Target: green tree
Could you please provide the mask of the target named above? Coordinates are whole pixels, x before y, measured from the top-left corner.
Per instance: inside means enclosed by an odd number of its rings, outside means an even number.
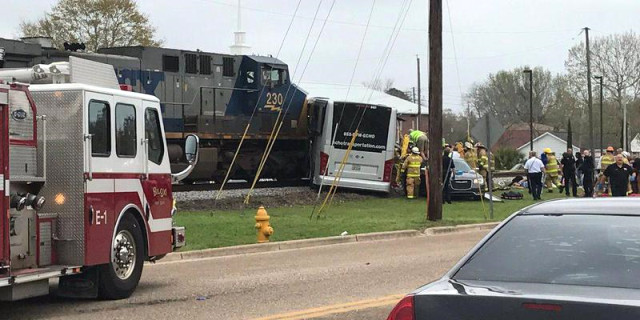
[[[84,42],[86,46],[86,51],[93,52],[103,47],[126,46],[140,45],[145,46],[161,46],[161,41],[154,39],[156,30],[151,24],[147,16],[139,11],[137,3],[133,0],[61,0],[48,11],[44,17],[34,22],[22,22],[20,26],[21,34],[26,37],[43,36],[52,37],[55,46],[62,50],[64,42]]]
[[[512,168],[515,164],[523,162],[524,157],[521,153],[514,149],[508,148],[501,148],[496,151],[494,155],[495,161],[495,165],[496,169],[501,170],[507,170]]]

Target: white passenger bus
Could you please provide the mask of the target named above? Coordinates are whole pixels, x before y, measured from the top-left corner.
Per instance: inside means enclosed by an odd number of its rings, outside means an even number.
[[[332,185],[343,161],[354,132],[358,128],[358,134],[345,162],[338,186],[342,187],[384,192],[390,192],[391,179],[394,163],[394,149],[396,138],[396,110],[389,107],[362,103],[334,101],[323,98],[311,98],[309,102],[309,113],[310,117],[309,128],[312,139],[313,181],[315,185]]]

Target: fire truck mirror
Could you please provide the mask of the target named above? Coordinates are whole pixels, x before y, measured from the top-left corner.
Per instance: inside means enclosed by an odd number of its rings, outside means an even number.
[[[195,135],[188,135],[185,140],[185,157],[187,161],[189,164],[193,164],[197,161],[199,148],[199,138]]]

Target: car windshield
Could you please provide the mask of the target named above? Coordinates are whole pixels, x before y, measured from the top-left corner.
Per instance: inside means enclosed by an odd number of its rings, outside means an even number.
[[[480,248],[452,278],[462,280],[499,281],[556,284],[615,287],[640,289],[640,218],[631,216],[597,215],[525,215],[516,217],[508,223]]]
[[[469,166],[464,160],[460,159],[454,159],[454,163],[456,171],[457,170],[461,170],[465,172],[467,172],[471,171],[471,168]]]

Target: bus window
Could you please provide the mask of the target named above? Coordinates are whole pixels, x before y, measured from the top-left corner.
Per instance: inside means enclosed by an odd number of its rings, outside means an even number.
[[[362,104],[334,102],[333,120],[332,129],[338,124],[337,137],[335,137],[334,147],[338,149],[347,149],[352,137],[353,132],[358,129],[358,136],[355,140],[352,151],[380,152],[387,151],[387,140],[389,132],[391,109],[386,107],[381,107]]]

